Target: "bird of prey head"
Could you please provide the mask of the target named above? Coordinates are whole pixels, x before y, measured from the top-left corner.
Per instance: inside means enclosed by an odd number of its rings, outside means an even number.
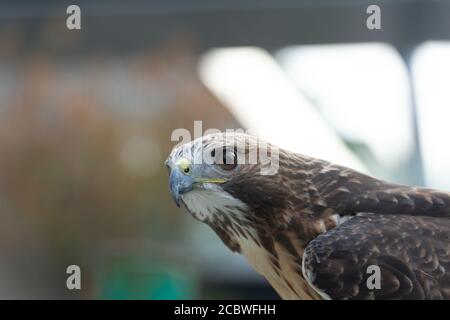
[[[222,133],[205,136],[175,148],[165,162],[170,170],[169,184],[173,199],[178,206],[182,203],[195,218],[209,225],[232,251],[243,254],[256,271],[262,274],[282,297],[288,299],[318,299],[322,298],[345,299],[450,299],[450,193],[388,183],[328,162],[278,149],[252,136],[242,134]],[[380,288],[367,285],[370,266],[376,266],[380,272]],[[277,170],[271,174],[263,174],[269,158],[277,161]]]

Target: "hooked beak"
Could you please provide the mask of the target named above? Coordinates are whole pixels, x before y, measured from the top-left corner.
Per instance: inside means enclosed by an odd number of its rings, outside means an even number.
[[[193,178],[180,172],[177,167],[171,170],[169,180],[169,186],[172,197],[178,207],[180,207],[180,200],[182,195],[187,192],[191,191],[193,188],[194,182]]]

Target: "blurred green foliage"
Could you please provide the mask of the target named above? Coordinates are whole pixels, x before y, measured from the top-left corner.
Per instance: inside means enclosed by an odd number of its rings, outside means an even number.
[[[166,169],[163,162],[175,143],[169,139],[174,128],[193,129],[193,120],[203,120],[205,128],[231,128],[237,126],[236,122],[202,85],[195,74],[196,57],[191,47],[176,40],[167,42],[151,52],[135,52],[125,56],[112,53],[88,53],[68,59],[43,48],[24,57],[14,58],[10,51],[0,50],[8,58],[0,66],[0,228],[0,252],[5,262],[0,270],[0,281],[8,279],[15,291],[5,289],[0,295],[33,298],[191,298],[198,294],[196,287],[201,279],[183,269],[187,266],[175,260],[160,260],[159,253],[140,249],[140,243],[151,243],[177,258],[179,254],[173,247],[184,250],[189,236],[188,217],[175,207],[168,192]],[[153,256],[147,265],[141,265],[139,273],[135,271],[135,263],[122,263],[118,266],[107,266],[117,247],[134,252],[130,259]],[[83,287],[82,292],[68,292],[65,286],[65,267],[71,264],[82,265]],[[50,32],[51,22],[42,32]],[[52,45],[49,37],[46,46]],[[196,256],[189,263],[194,264]]]

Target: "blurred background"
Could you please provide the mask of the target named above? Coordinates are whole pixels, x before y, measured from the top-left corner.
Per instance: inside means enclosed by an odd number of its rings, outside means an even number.
[[[244,259],[229,252],[214,233],[174,205],[168,191],[167,173],[163,163],[176,141],[171,141],[171,133],[178,128],[186,128],[193,133],[195,120],[202,121],[203,130],[249,128],[282,147],[349,166],[387,180],[450,190],[450,125],[450,1],[259,0],[121,1],[117,0],[39,1],[0,1],[0,298],[123,299],[278,298],[265,280],[249,268]],[[66,267],[72,264],[80,265],[82,272],[82,290],[66,289]],[[71,3],[81,7],[81,30],[67,30],[66,9]],[[372,3],[381,8],[381,30],[368,30],[366,9]]]

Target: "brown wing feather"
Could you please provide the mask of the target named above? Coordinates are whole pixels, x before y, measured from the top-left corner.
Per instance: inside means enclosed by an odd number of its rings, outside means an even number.
[[[309,243],[305,251],[304,263],[305,271],[314,286],[318,288],[334,299],[450,299],[450,220],[443,218],[365,214],[353,218],[332,230],[321,235]],[[381,272],[381,289],[371,289],[367,287],[367,278],[372,274],[367,272],[368,265],[377,265]]]
[[[342,214],[352,214],[360,212],[371,212],[383,214],[395,214],[441,217],[450,217],[450,193],[448,192],[418,187],[414,187],[385,182],[344,167],[329,165],[327,170],[323,170],[312,178],[312,183],[322,198],[326,203],[327,206]]]

